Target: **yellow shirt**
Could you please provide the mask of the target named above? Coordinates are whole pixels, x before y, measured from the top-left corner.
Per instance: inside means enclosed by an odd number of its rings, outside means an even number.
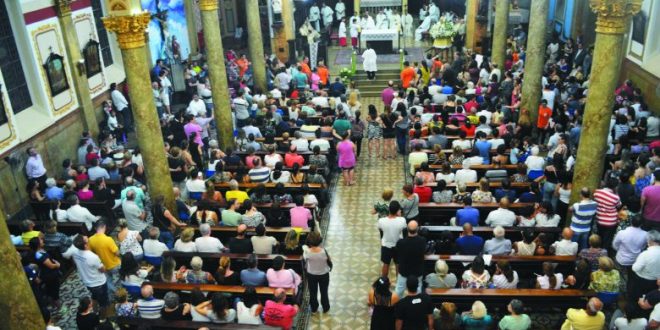
[[[33,230],[31,231],[22,233],[21,235],[23,242],[23,244],[27,246],[32,238],[39,237],[40,234],[42,234],[38,231]]]
[[[584,309],[577,309],[569,308],[566,314],[567,319],[563,324],[561,330],[602,330],[605,323],[605,317],[602,312],[598,312],[597,315],[593,316],[588,315]]]
[[[89,244],[91,251],[98,255],[102,262],[106,270],[111,270],[120,265],[121,263],[120,259],[118,255],[118,247],[114,240],[111,237],[104,234],[93,234],[89,239]]]
[[[235,190],[236,191],[232,190],[226,192],[226,200],[228,201],[232,199],[236,199],[239,203],[243,203],[243,201],[249,198],[247,193],[245,191]]]

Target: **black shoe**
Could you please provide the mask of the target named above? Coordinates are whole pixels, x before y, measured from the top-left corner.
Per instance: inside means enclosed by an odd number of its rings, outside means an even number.
[[[328,313],[330,309],[330,307],[325,308],[324,306],[323,311],[323,313]]]

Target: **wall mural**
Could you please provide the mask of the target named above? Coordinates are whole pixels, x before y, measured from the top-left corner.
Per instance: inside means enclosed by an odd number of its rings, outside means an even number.
[[[62,56],[52,52],[45,62],[44,66],[48,80],[48,83],[53,97],[69,89],[69,85],[67,79]]]
[[[102,67],[101,63],[99,43],[91,38],[86,45],[83,50],[83,55],[85,62],[86,75],[89,78],[94,76],[102,71]]]
[[[187,58],[190,52],[190,45],[188,35],[184,0],[141,0],[142,9],[149,11],[152,15],[152,19],[148,27],[149,42],[149,46],[152,62],[155,63],[157,59],[164,59],[169,63],[177,63]]]

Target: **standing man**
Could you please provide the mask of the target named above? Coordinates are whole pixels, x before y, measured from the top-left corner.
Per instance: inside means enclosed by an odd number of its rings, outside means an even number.
[[[321,14],[323,21],[324,28],[323,33],[323,35],[325,35],[327,39],[325,40],[328,40],[330,35],[332,31],[332,27],[334,12],[330,6],[328,6],[324,3],[322,3]]]
[[[378,229],[383,233],[381,240],[381,260],[383,264],[381,272],[381,276],[388,276],[390,263],[393,259],[396,265],[397,261],[396,246],[398,241],[402,238],[402,232],[406,227],[406,221],[401,215],[401,208],[398,201],[392,201],[389,205],[389,213],[387,217],[381,218],[378,220],[377,225]]]
[[[552,115],[552,109],[548,107],[548,102],[546,99],[542,99],[540,107],[539,105],[537,124],[538,134],[538,145],[544,145],[545,138],[548,132],[550,122],[549,121]]]
[[[244,94],[246,92],[242,89],[237,92],[237,97],[233,99],[232,104],[236,119],[236,127],[241,128],[247,124],[247,120],[250,116],[249,111],[249,106],[250,106],[249,102],[245,99]]]
[[[346,17],[346,8],[344,2],[343,4],[343,0],[338,0],[338,1],[335,6],[335,10],[334,10],[337,21],[337,22],[341,22],[344,17]]]
[[[72,256],[82,282],[90,292],[93,300],[95,300],[102,308],[108,306],[109,302],[107,283],[107,279],[104,274],[105,270],[100,258],[90,250],[89,240],[88,240],[87,236],[77,235],[73,242],[73,244],[77,249]]]
[[[396,321],[395,325],[397,330],[427,329],[434,330],[433,308],[434,308],[430,298],[424,293],[420,293],[417,289],[421,284],[419,280],[416,276],[411,276],[406,279],[407,294],[406,297],[400,300],[395,306],[395,311]]]
[[[613,178],[608,178],[606,181],[606,185],[604,188],[598,189],[594,192],[594,200],[597,204],[596,214],[598,234],[601,236],[604,248],[609,249],[611,248],[612,241],[616,232],[618,221],[618,210],[621,205],[621,200],[614,190],[618,184],[618,180]]]
[[[581,199],[580,202],[575,203],[569,208],[572,215],[570,228],[574,233],[572,241],[578,243],[578,251],[588,247],[588,239],[591,230],[593,218],[599,205],[590,198],[591,193],[588,187],[583,187],[580,192]]]
[[[27,177],[29,181],[37,181],[39,184],[39,189],[41,190],[45,189],[46,185],[47,175],[46,170],[41,157],[37,151],[34,147],[30,147],[27,151],[29,157],[26,162],[25,168]]]
[[[310,23],[314,28],[317,32],[320,32],[320,26],[319,22],[321,15],[319,8],[315,2],[314,2],[310,8],[309,15],[308,19]]]
[[[121,265],[121,261],[119,257],[119,250],[116,243],[110,236],[106,235],[106,224],[100,219],[96,224],[97,228],[96,233],[89,238],[88,243],[89,247],[102,261],[109,293],[113,295],[116,290],[115,283],[118,279],[119,275],[119,270]]]
[[[632,266],[632,271],[629,278],[627,287],[628,289],[628,303],[637,303],[638,299],[650,291],[658,288],[657,279],[660,279],[660,250],[660,231],[652,230],[647,233],[647,242],[648,248],[639,255]]]
[[[617,233],[611,246],[617,251],[616,256],[617,263],[625,268],[629,277],[631,268],[638,256],[647,246],[647,232],[641,229],[642,219],[638,214],[631,219],[631,226]]]
[[[388,87],[383,90],[381,94],[381,98],[386,108],[391,108],[392,101],[394,100],[395,96],[395,91],[393,87],[393,81],[391,80],[389,81],[388,82]]]
[[[402,83],[402,87],[405,91],[406,90],[410,87],[413,81],[416,81],[417,77],[417,75],[415,69],[410,65],[409,61],[406,61],[402,64],[404,64],[404,68],[401,72],[400,74],[400,78]]]
[[[417,285],[416,292],[420,293],[422,288],[422,279],[424,271],[424,257],[426,245],[426,239],[418,235],[418,224],[415,220],[408,222],[407,231],[407,237],[398,241],[396,245],[397,256],[399,260],[399,273],[397,279],[395,290],[400,297],[403,296],[404,288],[407,288],[410,294],[416,288],[408,286],[411,277],[417,279]]]
[[[110,87],[111,95],[112,102],[115,107],[117,111],[118,119],[120,118],[123,125],[126,130],[129,131],[132,129],[132,124],[130,118],[131,117],[130,112],[129,104],[122,92],[117,89],[116,83],[111,83]]]
[[[367,45],[366,48],[367,48],[362,55],[363,63],[363,69],[366,73],[368,80],[374,80],[376,75],[377,69],[377,55],[374,49]]]

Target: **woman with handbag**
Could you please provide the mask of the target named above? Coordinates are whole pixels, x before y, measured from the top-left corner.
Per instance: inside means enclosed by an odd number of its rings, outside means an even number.
[[[322,238],[319,232],[315,231],[311,231],[307,236],[306,244],[303,247],[303,257],[305,264],[306,277],[308,284],[310,296],[310,304],[312,313],[317,313],[319,305],[317,297],[318,291],[320,288],[321,298],[321,304],[323,308],[323,312],[328,313],[330,306],[328,295],[328,291],[330,276],[330,272],[332,269],[332,262],[328,254],[326,249],[320,246],[322,242]]]

